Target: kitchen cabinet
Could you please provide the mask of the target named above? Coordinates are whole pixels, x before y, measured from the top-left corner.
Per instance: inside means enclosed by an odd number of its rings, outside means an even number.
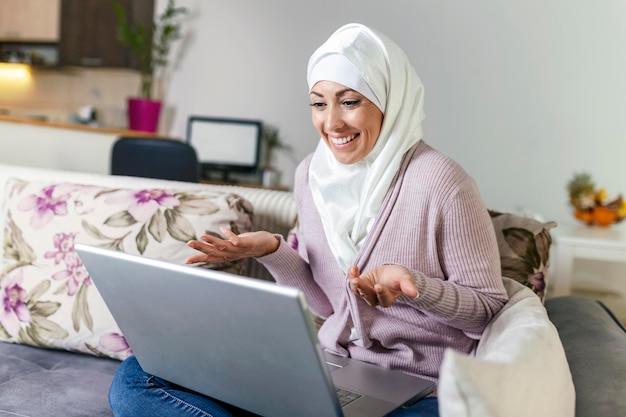
[[[61,0],[0,0],[0,41],[7,42],[44,43],[59,41],[60,29],[60,10]]]
[[[63,0],[61,7],[61,27],[59,47],[59,65],[84,66],[138,68],[127,49],[120,44],[116,37],[117,31],[117,20],[111,0]],[[150,28],[153,21],[154,11],[154,0],[120,0],[120,4],[124,7],[127,17],[132,21],[139,22]]]

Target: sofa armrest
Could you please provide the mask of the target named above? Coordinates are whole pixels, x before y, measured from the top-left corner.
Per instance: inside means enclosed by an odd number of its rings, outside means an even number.
[[[626,375],[626,329],[601,302],[578,296],[567,296],[547,299],[545,305],[550,319],[558,330],[570,368],[576,392],[576,417],[609,417],[623,414],[626,409],[626,397],[624,393],[624,379]]]

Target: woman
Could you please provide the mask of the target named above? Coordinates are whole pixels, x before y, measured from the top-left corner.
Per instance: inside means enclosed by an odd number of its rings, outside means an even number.
[[[299,218],[297,253],[279,236],[263,231],[236,235],[224,229],[225,240],[206,235],[188,245],[201,252],[189,258],[188,263],[255,257],[268,268],[279,283],[302,288],[311,310],[325,320],[318,333],[322,347],[335,353],[436,380],[446,347],[472,354],[486,324],[508,299],[501,278],[497,244],[490,219],[473,180],[454,162],[422,141],[423,85],[402,50],[385,36],[360,24],[342,26],[311,56],[307,72],[313,123],[322,137],[316,150],[298,166],[294,190]],[[148,390],[124,378],[143,373],[133,357],[121,365],[111,390],[112,409],[121,416],[125,408],[152,401]],[[159,389],[180,397],[193,406],[174,415],[194,415],[198,408],[216,415],[231,415],[232,409],[159,380]],[[392,416],[438,416],[437,400],[434,395],[407,409],[396,410]]]

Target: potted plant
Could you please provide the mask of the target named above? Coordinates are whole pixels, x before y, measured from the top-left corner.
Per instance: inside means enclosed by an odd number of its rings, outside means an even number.
[[[285,152],[294,159],[292,154],[293,150],[291,146],[284,143],[280,137],[279,129],[275,126],[268,124],[264,124],[262,131],[262,156],[261,160],[262,182],[263,186],[276,186],[280,181],[280,171],[274,165],[273,159],[275,150],[281,150]]]
[[[113,5],[118,21],[117,38],[130,52],[136,60],[140,76],[140,87],[138,96],[129,98],[128,103],[128,117],[130,129],[151,132],[156,132],[161,109],[161,102],[153,97],[155,71],[160,67],[165,67],[168,63],[168,57],[172,43],[181,38],[181,25],[180,18],[187,13],[187,9],[183,7],[176,7],[175,0],[169,0],[165,9],[149,27],[143,24],[133,22],[128,19],[123,6],[116,0]]]

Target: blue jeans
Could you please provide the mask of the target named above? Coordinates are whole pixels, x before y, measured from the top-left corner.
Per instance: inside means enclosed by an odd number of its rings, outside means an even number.
[[[143,371],[135,357],[131,356],[120,364],[115,376],[109,392],[109,399],[111,407],[115,416],[120,417],[166,416],[171,417],[250,417],[255,415],[248,412],[192,391],[147,373]],[[438,417],[438,404],[436,398],[428,398],[420,401],[408,409],[399,409],[387,415],[389,417]]]

